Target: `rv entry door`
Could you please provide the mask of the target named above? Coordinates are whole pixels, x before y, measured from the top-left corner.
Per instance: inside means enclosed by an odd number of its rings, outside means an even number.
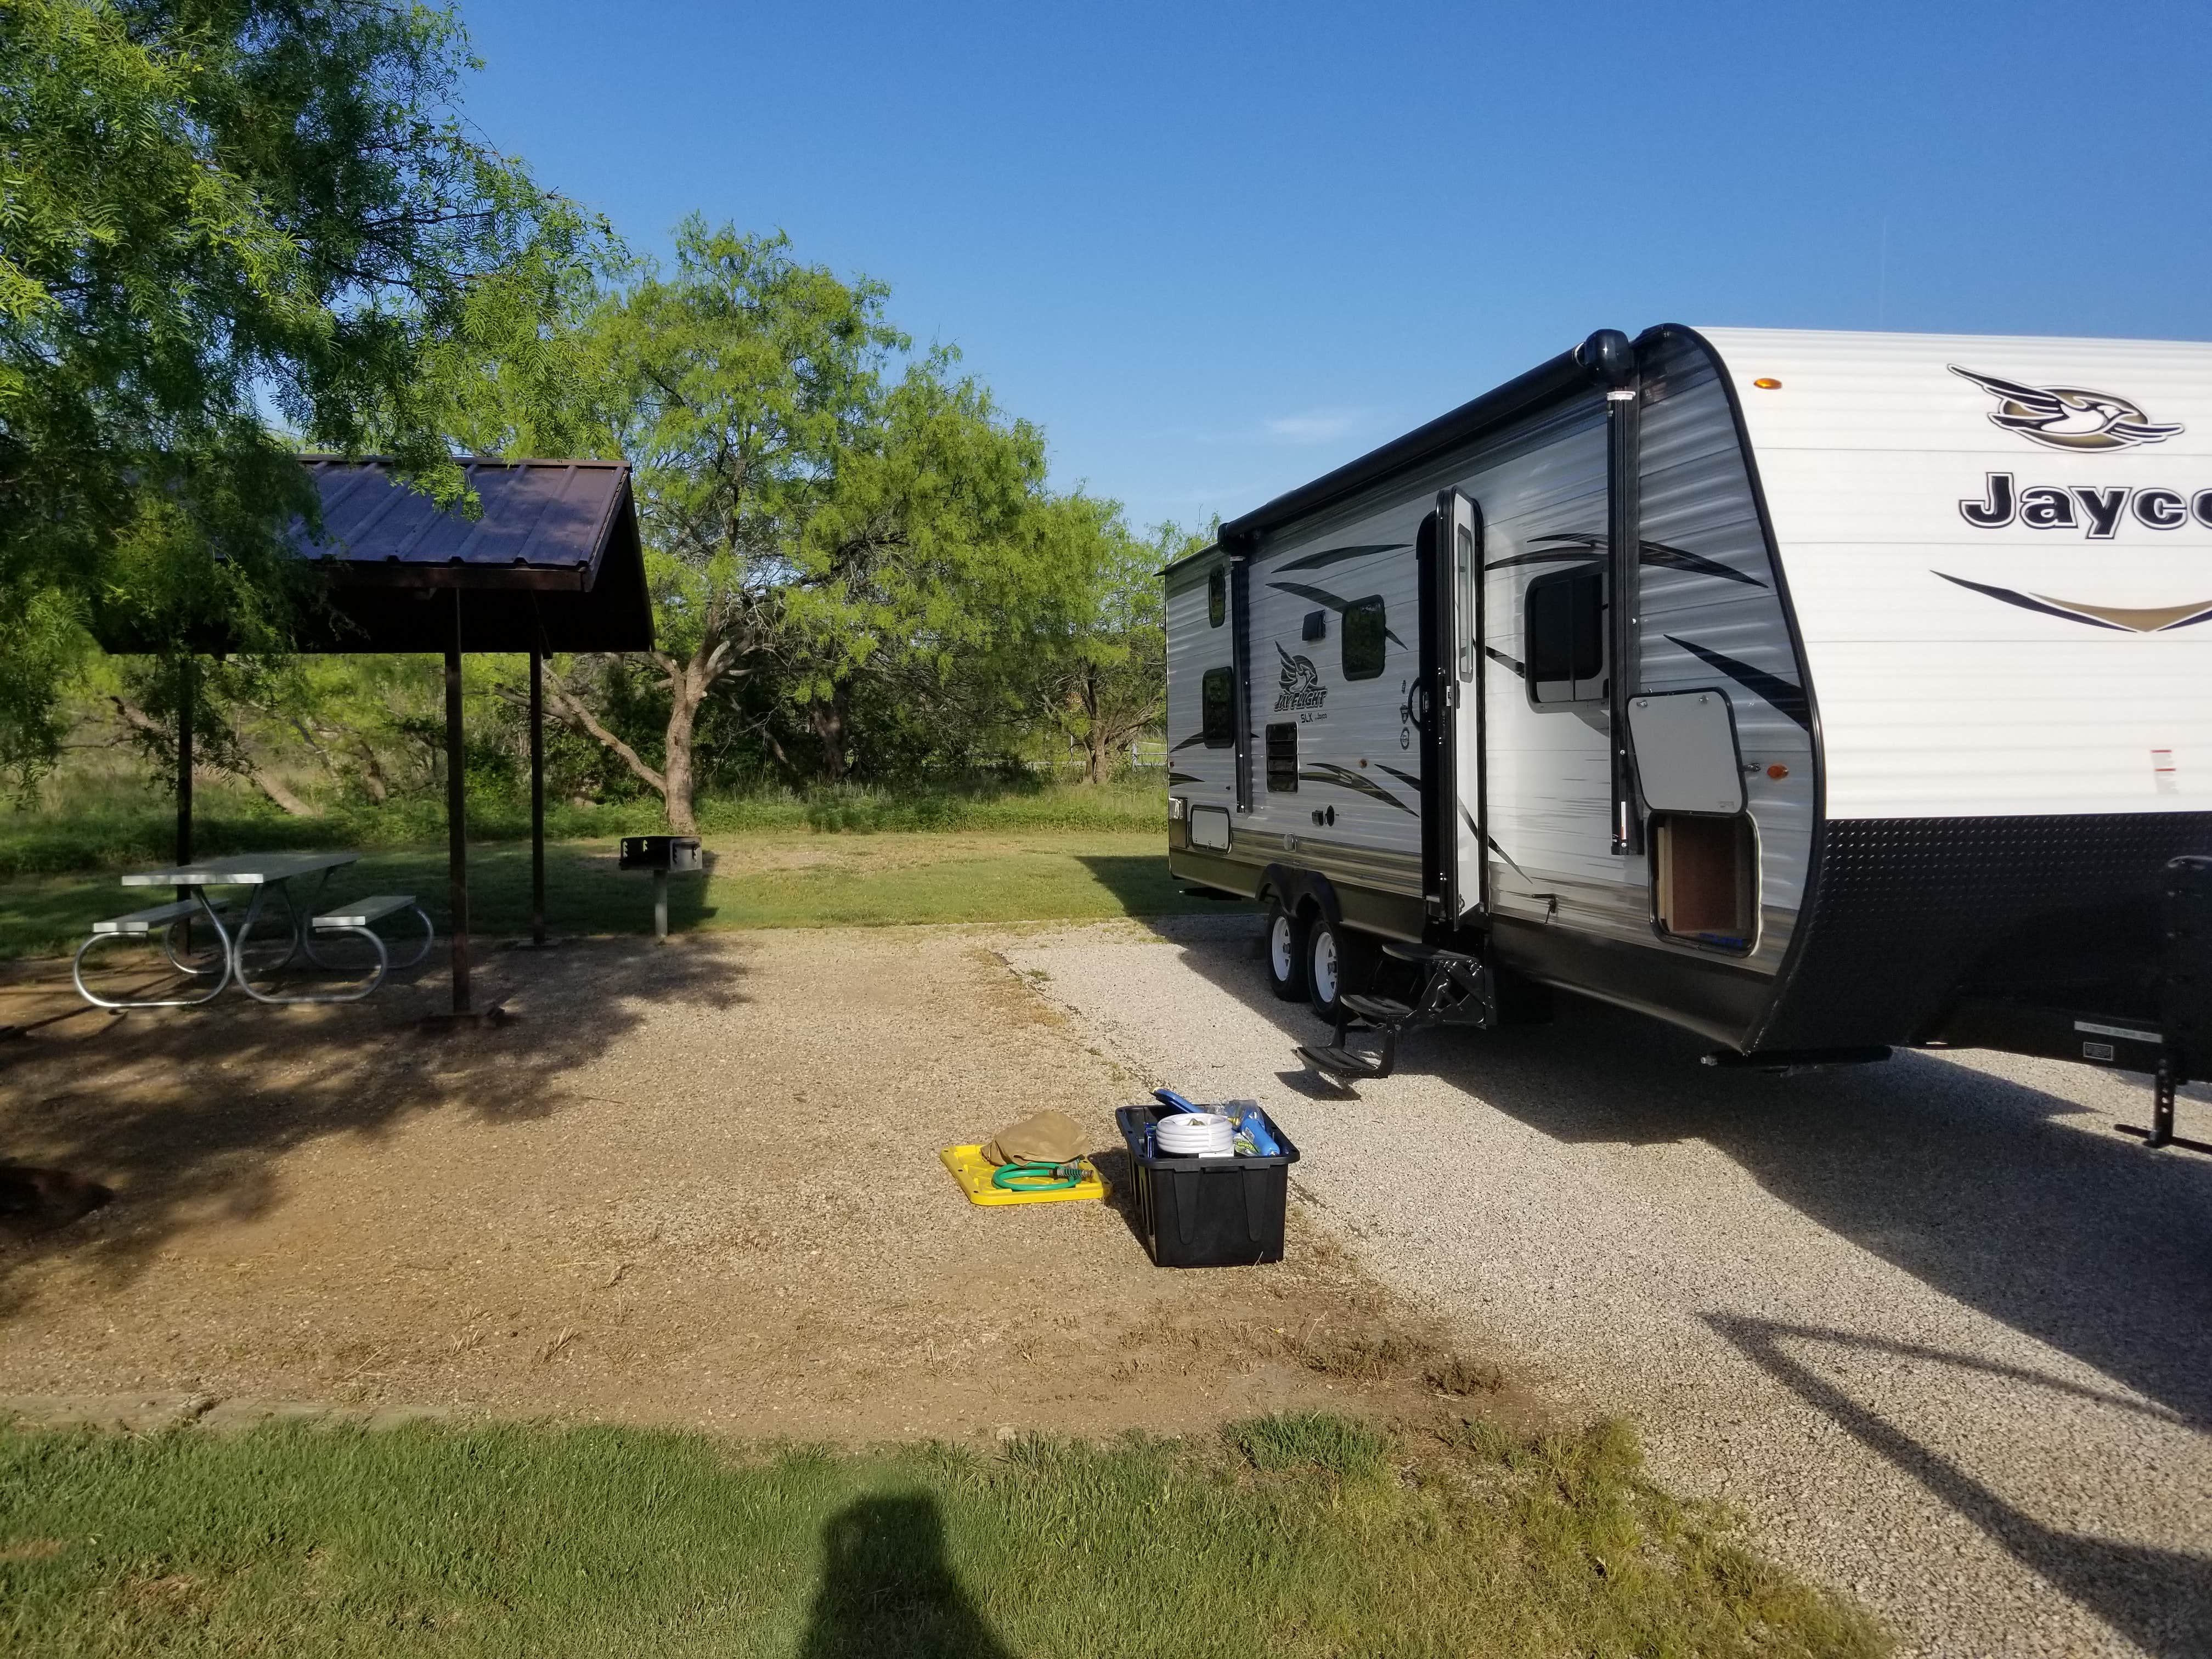
[[[1422,586],[1421,632],[1425,890],[1431,918],[1453,927],[1487,908],[1487,873],[1480,826],[1484,819],[1483,525],[1480,506],[1455,489],[1440,494],[1436,509],[1423,524],[1418,549]]]

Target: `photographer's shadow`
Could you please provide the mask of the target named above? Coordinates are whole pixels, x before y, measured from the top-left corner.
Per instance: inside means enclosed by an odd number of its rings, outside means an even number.
[[[800,1653],[801,1659],[885,1659],[896,1656],[931,1659],[1013,1659],[974,1607],[946,1559],[942,1522],[935,1501],[923,1494],[860,1498],[838,1512],[823,1528],[823,1577]]]

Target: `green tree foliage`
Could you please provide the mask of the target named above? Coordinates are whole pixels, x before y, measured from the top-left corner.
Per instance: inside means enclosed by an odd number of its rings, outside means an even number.
[[[1211,538],[1184,532],[1173,524],[1160,526],[1148,541],[1133,533],[1114,504],[1078,496],[1058,505],[1063,527],[1058,553],[1069,581],[1068,602],[1060,612],[1048,648],[1037,654],[1034,685],[1042,717],[1082,757],[1085,781],[1103,783],[1116,757],[1133,738],[1160,726],[1166,711],[1166,646],[1164,592],[1158,574],[1165,566],[1202,549]]]
[[[164,651],[194,638],[280,647],[303,592],[280,538],[292,515],[315,510],[289,446],[265,417],[272,410],[309,442],[349,451],[374,438],[447,500],[462,489],[446,444],[434,349],[470,337],[511,343],[532,333],[531,318],[605,240],[598,228],[468,131],[453,103],[459,76],[473,62],[450,11],[385,0],[0,0],[0,759],[27,773],[52,756],[58,732],[58,689],[81,627]]]
[[[965,764],[1024,719],[1038,651],[1050,648],[1072,593],[1063,528],[1046,491],[1043,439],[1035,426],[1006,416],[946,349],[918,355],[885,317],[885,288],[795,260],[784,237],[745,235],[695,217],[678,227],[672,264],[639,262],[604,290],[575,283],[557,296],[568,322],[470,360],[468,339],[438,360],[454,409],[447,425],[480,448],[623,455],[632,461],[656,609],[658,691],[665,711],[657,756],[608,714],[629,687],[611,664],[573,664],[549,685],[556,712],[599,741],[663,800],[672,825],[692,827],[702,731],[753,744],[793,780],[895,770],[920,760]]]

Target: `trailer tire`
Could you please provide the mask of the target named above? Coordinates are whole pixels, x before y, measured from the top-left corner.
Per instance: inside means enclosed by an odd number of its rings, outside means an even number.
[[[1277,999],[1291,1002],[1305,1000],[1308,994],[1308,923],[1305,919],[1286,908],[1279,899],[1271,899],[1267,908],[1263,953],[1270,989]]]
[[[1315,1013],[1324,1022],[1334,1025],[1342,1013],[1339,999],[1345,994],[1369,992],[1380,951],[1372,938],[1324,916],[1315,919],[1309,927],[1306,950],[1308,1000]]]

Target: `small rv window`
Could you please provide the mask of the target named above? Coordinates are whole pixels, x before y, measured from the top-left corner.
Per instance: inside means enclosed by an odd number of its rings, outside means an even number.
[[[1387,623],[1385,601],[1379,594],[1353,601],[1344,608],[1341,631],[1341,665],[1345,679],[1351,681],[1375,678],[1382,673],[1386,659]]]
[[[1226,610],[1226,573],[1223,568],[1217,568],[1209,574],[1207,584],[1208,623],[1210,627],[1219,627],[1224,623]]]
[[[1235,742],[1235,722],[1232,669],[1223,667],[1206,671],[1201,680],[1201,730],[1205,745],[1210,748],[1231,747]]]
[[[1299,726],[1296,721],[1272,723],[1266,727],[1266,784],[1270,793],[1296,792],[1298,782],[1298,751]]]
[[[1604,696],[1604,576],[1597,568],[1584,568],[1557,572],[1536,578],[1527,589],[1525,650],[1527,678],[1531,701],[1539,705],[1559,705],[1596,700]]]

